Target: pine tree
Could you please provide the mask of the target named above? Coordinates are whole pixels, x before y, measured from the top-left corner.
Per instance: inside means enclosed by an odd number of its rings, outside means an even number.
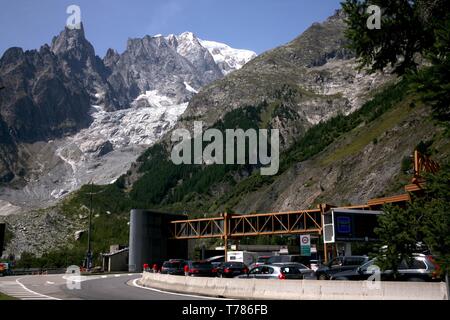
[[[420,226],[422,214],[408,207],[406,209],[396,206],[389,205],[384,208],[384,214],[378,218],[379,227],[374,230],[378,235],[380,239],[380,246],[377,257],[377,263],[382,270],[392,270],[395,277],[398,272],[398,267],[402,261],[410,261],[417,248],[417,243],[421,233]]]
[[[450,131],[450,4],[449,0],[347,0],[341,4],[347,17],[346,22],[348,26],[346,33],[349,42],[349,47],[355,52],[361,68],[367,68],[372,72],[389,68],[395,73],[401,76],[407,75],[416,83],[411,88],[420,94],[420,99],[433,107],[433,116]],[[367,22],[372,13],[366,11],[369,5],[377,5],[381,10],[381,29],[368,28]]]

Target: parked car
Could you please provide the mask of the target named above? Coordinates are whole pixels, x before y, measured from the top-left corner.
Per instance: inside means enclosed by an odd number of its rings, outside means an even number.
[[[184,275],[184,267],[187,263],[183,260],[178,260],[172,259],[172,260],[164,262],[161,269],[161,274],[178,275]]]
[[[311,264],[311,261],[313,261],[313,257],[309,257],[297,255],[281,255],[277,256],[273,256],[268,259],[266,263],[266,264],[285,263],[300,263],[310,268]]]
[[[348,257],[342,256],[344,257],[337,257],[332,260],[327,264],[321,266],[316,270],[315,275],[318,280],[328,280],[333,275],[337,273],[350,270],[354,270],[358,267],[367,262],[370,259],[366,256],[346,256]]]
[[[227,277],[225,278],[230,278],[244,274],[247,274],[249,270],[247,266],[244,263],[240,262],[226,262],[222,264],[217,268],[217,276],[222,278]]]
[[[249,279],[275,279],[284,280],[295,279],[297,280],[304,279],[306,274],[314,272],[305,266],[295,263],[297,264],[264,265],[259,266],[250,270],[248,274],[244,275],[237,276],[236,278]]]
[[[439,267],[435,262],[432,256],[421,254],[417,254],[413,256],[412,261],[402,261],[398,267],[398,273],[396,278],[392,270],[380,271],[380,281],[415,281],[419,282],[432,281],[440,281],[439,274]],[[333,280],[367,280],[375,273],[374,268],[376,268],[376,259],[372,259],[363,265],[353,270],[350,270],[334,274],[331,278]]]
[[[215,277],[217,273],[217,269],[213,266],[211,262],[207,261],[186,261],[188,268],[189,266],[188,275],[193,277],[197,276],[214,277]]]
[[[10,275],[11,272],[9,268],[9,264],[7,263],[0,263],[0,277],[6,276]]]
[[[223,256],[215,256],[207,259],[205,260],[209,262],[216,268],[220,266],[220,264],[224,263],[225,261],[225,256],[221,255]]]
[[[261,265],[267,264],[268,260],[272,257],[270,256],[261,256],[259,257],[258,257],[257,261],[249,266],[249,269],[252,269]]]

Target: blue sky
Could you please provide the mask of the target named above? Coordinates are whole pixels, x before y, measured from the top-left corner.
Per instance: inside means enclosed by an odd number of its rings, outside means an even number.
[[[164,0],[20,0],[8,1],[0,0],[0,56],[8,47],[17,46],[26,49],[39,48],[42,44],[51,42],[52,37],[56,35],[63,29],[68,17],[66,10],[69,5],[75,4],[80,6],[87,38],[94,46],[98,55],[103,56],[108,48],[113,48],[121,52],[125,50],[127,39],[158,34],[177,34],[187,31],[191,31],[204,40],[212,40],[226,43],[236,48],[246,48],[260,53],[290,41],[301,33],[314,22],[322,21],[332,14],[340,7],[340,0]]]

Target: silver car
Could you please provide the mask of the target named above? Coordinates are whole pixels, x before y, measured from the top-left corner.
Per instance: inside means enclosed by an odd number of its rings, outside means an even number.
[[[314,273],[312,270],[301,264],[297,263],[293,264],[266,265],[258,266],[250,270],[247,274],[239,276],[235,278],[256,279],[273,279],[286,280],[293,279],[300,280],[305,278],[305,275],[308,275]]]

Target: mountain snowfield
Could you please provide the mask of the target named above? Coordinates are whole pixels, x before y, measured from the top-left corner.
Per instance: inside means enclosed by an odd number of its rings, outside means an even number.
[[[200,44],[204,47],[210,52],[213,57],[215,61],[219,66],[224,74],[224,76],[235,70],[239,70],[247,63],[253,59],[257,56],[255,52],[249,50],[237,49],[232,48],[225,44],[217,42],[212,41],[200,40]]]
[[[241,69],[244,65],[256,57],[258,57],[256,53],[252,51],[243,49],[236,49],[231,47],[226,44],[214,41],[203,40],[196,37],[196,35],[191,32],[185,32],[177,36],[172,34],[165,36],[159,34],[152,37],[157,38],[163,38],[172,44],[176,39],[178,45],[177,48],[177,52],[183,56],[188,56],[193,54],[193,48],[200,46],[208,50],[224,75],[231,73],[233,71]]]
[[[109,111],[103,106],[92,106],[91,115],[92,121],[89,127],[67,137],[23,146],[25,152],[31,155],[30,171],[26,178],[26,184],[22,189],[0,188],[0,212],[10,214],[22,211],[26,209],[43,208],[57,203],[61,198],[78,189],[83,185],[92,182],[98,184],[108,184],[113,182],[128,170],[130,166],[144,150],[156,142],[167,132],[174,127],[178,119],[185,111],[191,97],[199,92],[201,88],[185,80],[184,85],[186,93],[185,102],[181,103],[179,97],[169,97],[157,89],[143,92],[131,103],[129,108]],[[197,69],[201,69],[203,65],[195,65],[198,61],[210,52],[215,62],[222,73],[226,75],[235,70],[242,68],[244,64],[256,57],[256,53],[246,50],[234,49],[222,43],[200,40],[192,33],[186,32],[178,36],[170,35],[164,38],[168,43],[173,43],[178,53],[192,63]],[[105,92],[99,91],[95,97],[105,96]],[[152,38],[163,37],[158,35]]]

